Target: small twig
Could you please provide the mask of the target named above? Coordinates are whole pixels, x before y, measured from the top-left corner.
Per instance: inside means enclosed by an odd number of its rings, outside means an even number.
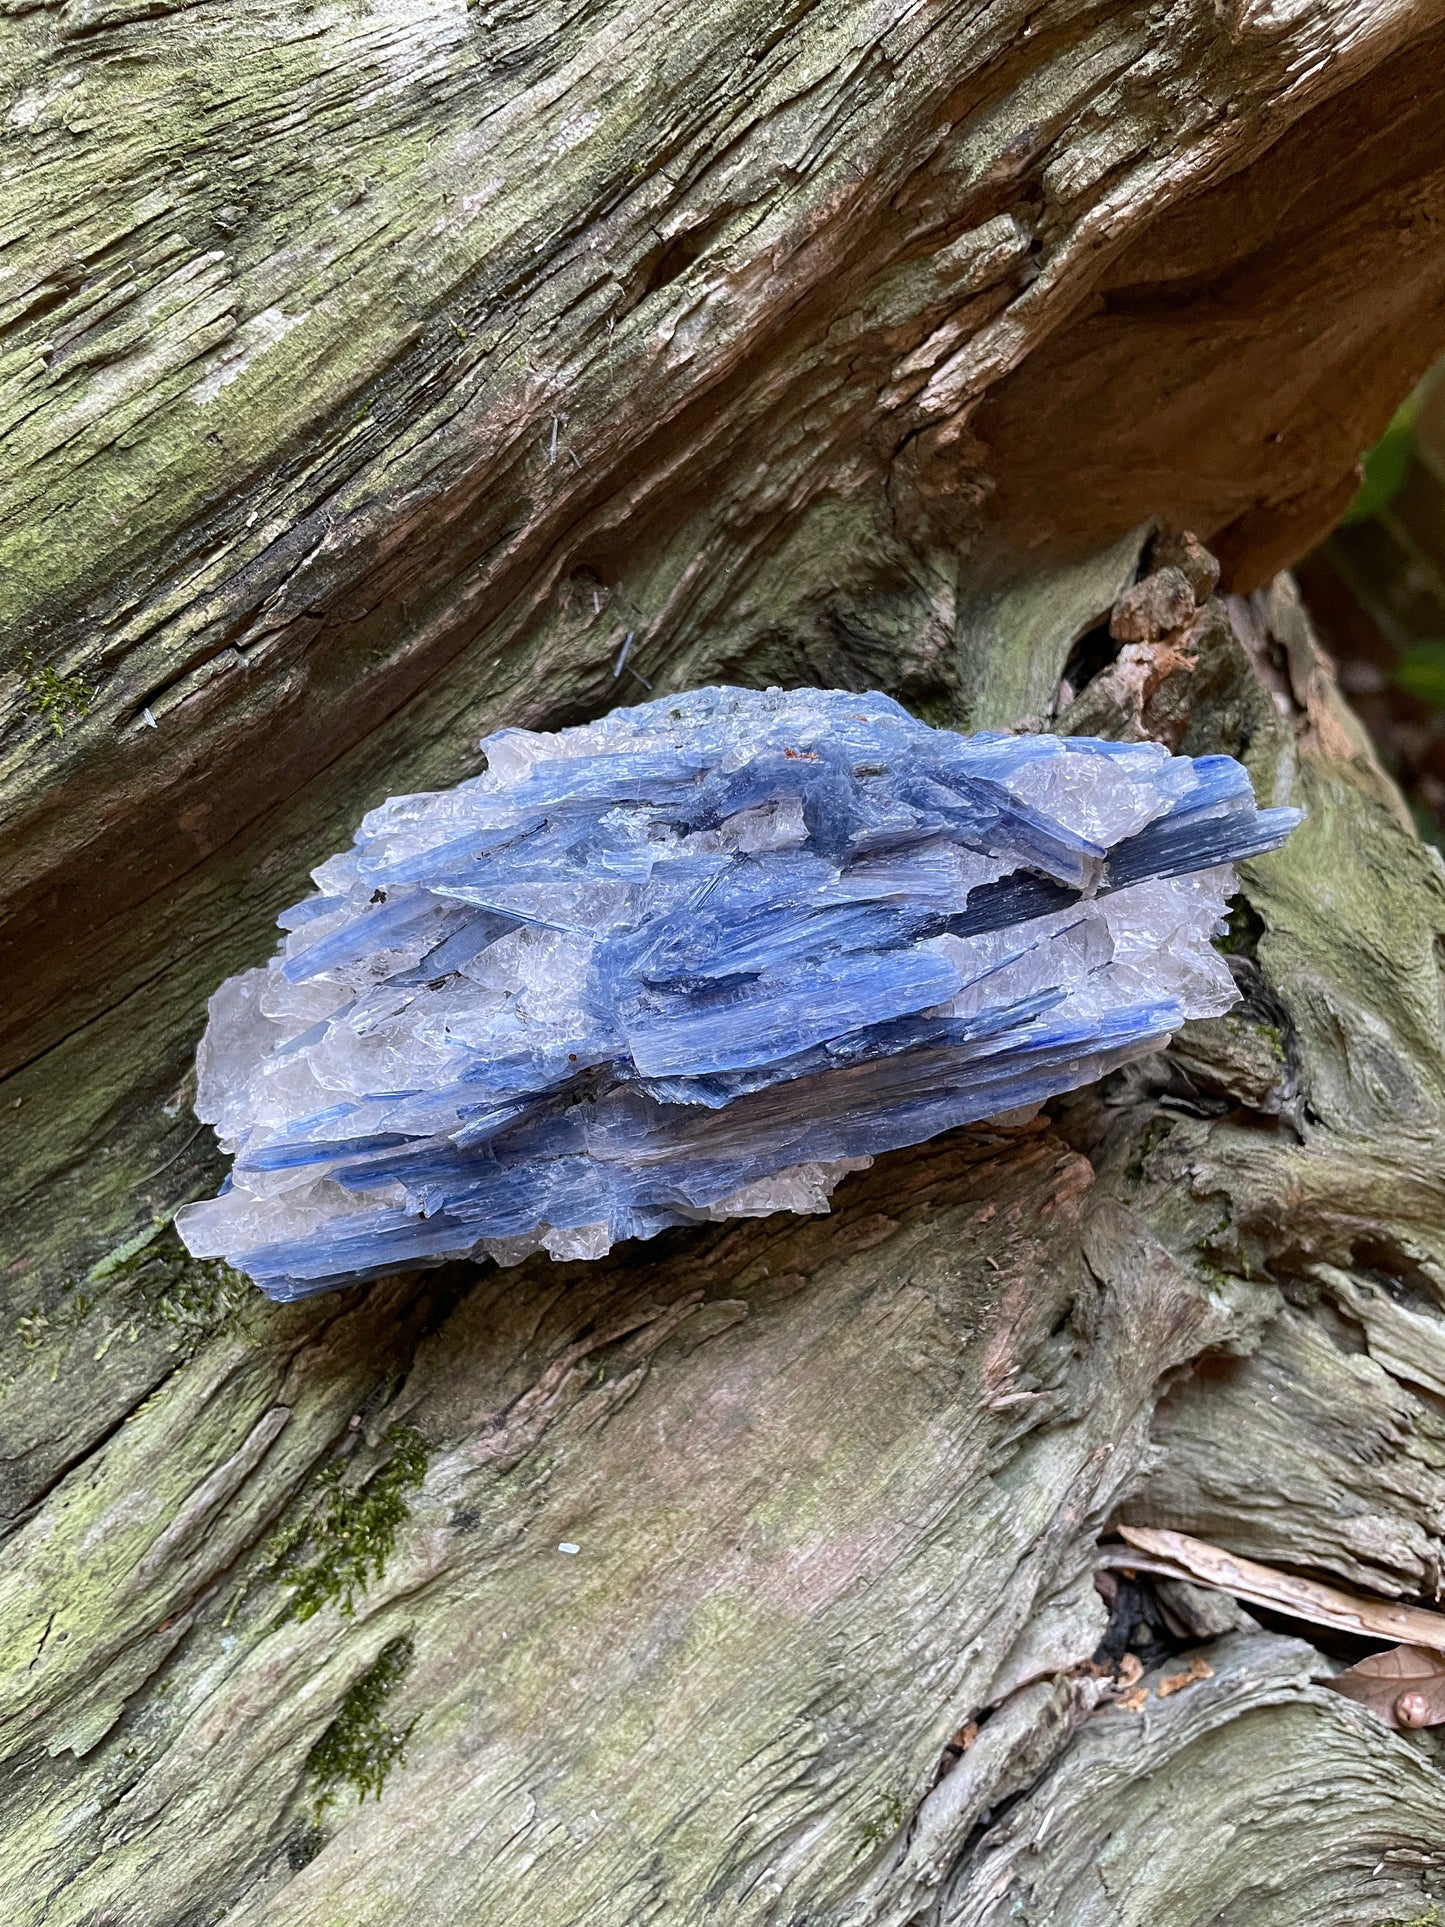
[[[1445,1615],[1389,1600],[1350,1593],[1332,1585],[1288,1574],[1173,1530],[1119,1525],[1118,1530],[1127,1548],[1100,1548],[1100,1565],[1138,1568],[1222,1591],[1250,1604],[1260,1604],[1284,1614],[1351,1633],[1424,1647],[1445,1654]]]

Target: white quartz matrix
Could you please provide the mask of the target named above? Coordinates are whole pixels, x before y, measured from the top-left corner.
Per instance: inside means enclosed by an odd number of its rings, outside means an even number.
[[[197,1110],[235,1160],[224,1192],[177,1215],[193,1254],[225,1257],[281,1299],[452,1257],[598,1257],[616,1240],[725,1216],[825,1210],[832,1186],[878,1154],[1076,1087],[1161,1044],[1185,1018],[1223,1013],[1236,998],[1230,971],[1214,947],[1236,862],[1282,843],[1298,813],[1257,810],[1245,771],[1229,757],[1174,758],[1161,745],[938,731],[879,694],[706,688],[548,736],[510,728],[485,739],[486,773],[449,790],[393,798],[365,817],[351,847],[314,870],[315,892],[279,917],[284,937],[271,964],[228,980],[213,997],[200,1054]]]

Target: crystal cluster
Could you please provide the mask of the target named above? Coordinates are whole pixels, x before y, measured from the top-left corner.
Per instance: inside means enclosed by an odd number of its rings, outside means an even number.
[[[677,1223],[824,1208],[837,1179],[885,1152],[1078,1086],[1161,1044],[1186,1017],[1222,1013],[1236,998],[1229,970],[1212,946],[1237,860],[1278,846],[1298,814],[1257,810],[1244,769],[1227,757],[1174,757],[1158,744],[952,733],[926,726],[881,694],[710,688],[624,710],[552,736],[508,728],[485,740],[486,773],[446,791],[393,798],[365,817],[352,847],[315,870],[316,893],[279,917],[285,936],[271,964],[230,979],[215,995],[199,1057],[198,1110],[236,1160],[221,1195],[182,1210],[176,1225],[194,1255],[226,1257],[278,1299],[460,1255],[589,1257]]]

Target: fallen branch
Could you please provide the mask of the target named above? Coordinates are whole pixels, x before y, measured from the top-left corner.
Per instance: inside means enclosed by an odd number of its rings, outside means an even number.
[[[1103,1548],[1100,1562],[1104,1567],[1142,1570],[1224,1591],[1247,1603],[1265,1606],[1312,1623],[1351,1633],[1445,1652],[1445,1614],[1363,1597],[1323,1583],[1304,1579],[1235,1555],[1184,1534],[1170,1530],[1121,1526],[1119,1530],[1129,1549]]]

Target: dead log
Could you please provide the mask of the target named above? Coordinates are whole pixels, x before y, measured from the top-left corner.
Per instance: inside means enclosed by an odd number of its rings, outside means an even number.
[[[1418,1914],[1436,1892],[1445,1779],[1431,1733],[1392,1732],[1324,1686],[1330,1652],[1230,1616],[1170,1622],[1194,1669],[1160,1658],[1124,1697],[1105,1663],[1142,1625],[1094,1588],[1096,1541],[1113,1521],[1172,1527],[1384,1597],[1437,1603],[1445,1522],[1445,883],[1340,697],[1282,567],[1339,512],[1359,454],[1445,339],[1440,0],[887,5],[312,8],[301,0],[68,0],[3,18],[10,137],[0,289],[8,451],[0,520],[8,662],[3,742],[5,1291],[0,1688],[5,1920],[91,1924],[716,1921],[806,1923],[1376,1922]],[[176,1251],[167,1216],[220,1174],[188,1111],[187,1070],[210,989],[270,947],[270,916],[381,796],[465,776],[487,727],[572,721],[637,692],[611,673],[628,633],[634,670],[660,692],[719,677],[886,687],[938,722],[1162,733],[1246,760],[1262,800],[1309,811],[1288,849],[1250,867],[1233,940],[1241,1010],[1030,1123],[975,1130],[883,1161],[839,1190],[833,1214],[671,1234],[593,1265],[448,1268],[280,1309]],[[1107,636],[1109,609],[1151,566],[1149,523],[1211,540],[1227,577],[1177,650]]]

